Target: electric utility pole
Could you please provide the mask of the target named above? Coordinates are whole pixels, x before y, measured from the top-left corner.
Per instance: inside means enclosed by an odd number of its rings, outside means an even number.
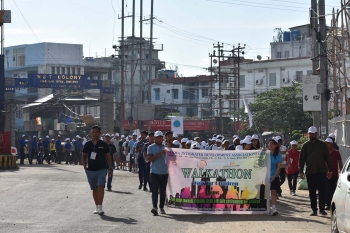
[[[218,54],[219,55],[215,55],[215,49],[213,52],[213,56],[211,57],[218,57],[218,73],[219,91],[219,98],[218,96],[219,102],[219,122],[220,128],[219,130],[220,134],[223,134],[223,125],[222,110],[223,106],[222,105],[222,93],[221,95],[222,89],[222,82],[221,67],[220,62],[223,55],[223,43],[221,44],[218,42],[216,46],[213,43],[213,48],[217,48]]]
[[[120,48],[121,60],[121,106],[120,125],[120,132],[122,136],[124,133],[124,128],[125,110],[124,91],[124,78],[125,72],[124,68],[125,64],[124,45],[124,17],[125,19],[124,10],[125,0],[122,0],[122,14],[121,21],[122,25],[121,30],[121,37],[122,35]]]
[[[320,78],[321,84],[323,84],[321,96],[321,135],[320,135],[322,139],[326,139],[328,135],[328,102],[329,98],[328,79],[328,70],[327,49],[326,34],[326,30],[325,5],[325,0],[319,0],[319,26],[320,42],[319,40],[321,50],[320,53]]]
[[[152,57],[153,51],[153,18],[154,4],[154,0],[151,0],[151,10],[150,27],[150,37],[149,54],[149,67],[148,92],[148,104],[151,104],[151,84],[152,80],[153,56]],[[150,131],[150,126],[151,122],[149,120],[147,129],[149,133]]]

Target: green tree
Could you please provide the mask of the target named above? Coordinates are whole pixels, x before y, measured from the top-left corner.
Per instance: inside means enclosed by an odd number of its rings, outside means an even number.
[[[300,84],[294,84],[294,85],[271,90],[257,95],[256,102],[248,104],[253,115],[253,124],[252,129],[249,129],[249,125],[248,114],[244,113],[244,108],[240,109],[234,113],[235,117],[239,113],[241,123],[242,122],[247,122],[246,127],[238,133],[243,134],[249,134],[251,131],[256,132],[256,126],[261,132],[266,131],[281,132],[289,134],[296,139],[300,138],[305,130],[312,125],[312,118],[310,112],[303,112],[302,88]]]

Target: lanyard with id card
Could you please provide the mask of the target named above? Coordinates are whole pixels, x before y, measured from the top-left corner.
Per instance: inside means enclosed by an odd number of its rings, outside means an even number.
[[[94,151],[92,152],[91,153],[90,159],[95,160],[96,159],[96,155],[97,155],[95,151],[95,146],[97,145],[94,145]]]

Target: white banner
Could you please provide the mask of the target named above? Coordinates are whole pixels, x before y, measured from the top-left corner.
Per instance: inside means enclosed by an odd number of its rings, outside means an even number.
[[[179,116],[177,117],[171,117],[171,131],[175,134],[182,134],[184,133],[183,126],[183,117]]]
[[[196,211],[213,213],[236,214],[268,213],[269,208],[270,184],[270,166],[269,153],[258,150],[236,151],[221,151],[199,150],[173,149],[167,151],[167,163],[169,171],[169,178],[167,188],[167,205],[169,208],[180,209],[187,211]]]

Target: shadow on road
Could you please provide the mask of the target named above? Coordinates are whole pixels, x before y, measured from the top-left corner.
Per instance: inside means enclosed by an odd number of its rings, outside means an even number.
[[[111,191],[106,191],[108,192],[120,194],[134,194],[131,192],[117,191],[113,190]]]
[[[136,224],[137,222],[137,220],[132,218],[118,218],[110,216],[104,215],[102,215],[100,216],[102,220],[113,222],[121,222],[127,224]]]

